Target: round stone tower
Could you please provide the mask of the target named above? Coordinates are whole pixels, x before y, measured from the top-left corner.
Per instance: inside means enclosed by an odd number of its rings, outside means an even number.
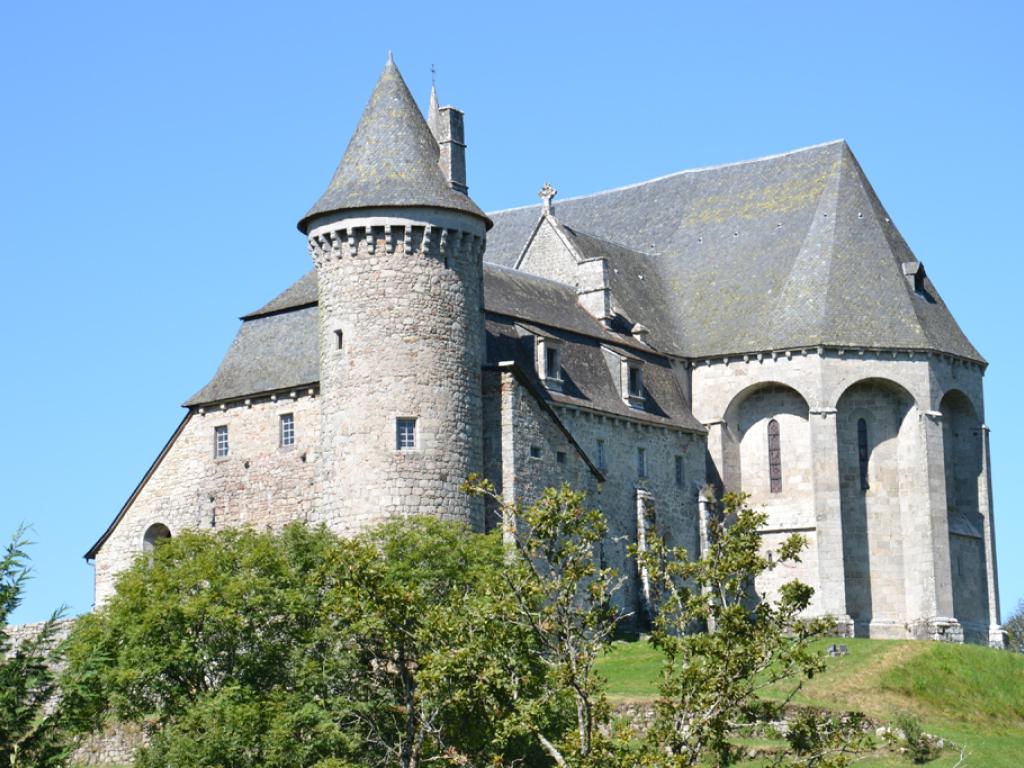
[[[321,438],[318,517],[336,531],[349,534],[392,517],[425,513],[481,525],[479,504],[459,491],[468,474],[480,471],[482,448],[481,367],[483,361],[482,260],[489,220],[465,193],[462,113],[450,108],[431,115],[431,123],[446,121],[442,151],[390,57],[327,191],[299,223],[317,269],[319,292]]]

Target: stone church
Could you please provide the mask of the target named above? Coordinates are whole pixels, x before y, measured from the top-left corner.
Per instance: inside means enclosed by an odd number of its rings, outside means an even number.
[[[246,525],[275,528],[298,519],[348,535],[391,517],[423,513],[466,522],[480,531],[499,525],[495,511],[459,491],[470,472],[488,476],[505,496],[529,502],[545,487],[568,481],[606,514],[611,534],[600,555],[631,577],[623,598],[629,608],[644,608],[643,580],[626,564],[626,547],[655,529],[672,543],[699,553],[708,493],[742,489],[770,518],[762,539],[767,553],[795,531],[809,543],[801,563],[773,571],[757,588],[768,595],[784,580],[797,577],[816,588],[813,613],[833,615],[850,636],[931,638],[1001,645],[988,446],[982,383],[986,362],[959,328],[925,269],[896,229],[845,141],[834,142],[756,160],[674,174],[564,201],[545,183],[540,204],[485,214],[468,195],[463,113],[432,98],[426,120],[390,57],[327,190],[298,223],[315,268],[267,304],[246,315],[214,378],[185,403],[185,417],[110,525],[85,556],[94,564],[97,605],[112,595],[116,575],[140,553],[179,531]]]

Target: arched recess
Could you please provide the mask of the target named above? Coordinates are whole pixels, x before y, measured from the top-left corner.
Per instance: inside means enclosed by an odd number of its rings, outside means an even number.
[[[764,511],[768,517],[767,530],[762,537],[764,551],[771,553],[793,532],[799,532],[807,539],[808,547],[802,554],[802,562],[777,568],[764,574],[756,585],[759,594],[775,594],[781,584],[796,578],[817,589],[819,583],[815,523],[813,463],[811,449],[808,402],[796,389],[776,382],[765,382],[746,389],[734,398],[726,413],[728,428],[726,446],[726,489],[749,493],[749,504],[755,509]]]
[[[950,544],[954,613],[964,628],[966,639],[986,642],[989,611],[984,536],[984,523],[979,507],[979,495],[983,470],[981,421],[970,399],[961,390],[951,390],[944,395],[940,405],[943,429],[944,465]]]
[[[727,490],[748,492],[754,503],[786,500],[810,480],[808,417],[808,404],[806,398],[797,390],[787,385],[768,380],[749,386],[734,396],[723,417],[727,425],[725,453],[725,466],[721,468],[723,481]],[[769,463],[769,423],[775,420],[781,452],[782,496],[772,497]]]
[[[850,384],[837,401],[837,426],[845,581],[847,611],[853,620],[857,636],[903,636],[907,609],[903,544],[904,532],[903,519],[909,515],[913,479],[922,468],[913,466],[919,455],[917,409],[913,395],[892,380],[869,378]]]
[[[171,533],[168,527],[162,523],[154,523],[147,528],[144,534],[142,544],[143,552],[147,553],[152,552],[159,543],[163,541],[171,538]]]

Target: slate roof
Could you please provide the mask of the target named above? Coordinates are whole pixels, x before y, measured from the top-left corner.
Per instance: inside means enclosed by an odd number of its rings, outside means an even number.
[[[560,222],[584,241],[598,238],[621,245],[608,251],[617,298],[650,329],[656,346],[669,344],[691,358],[821,345],[868,348],[911,348],[949,353],[983,363],[983,358],[965,337],[929,279],[918,295],[903,274],[902,263],[916,260],[871,187],[845,141],[838,141],[759,160],[679,173],[631,186],[558,202],[554,208]],[[499,264],[514,265],[539,216],[541,205],[491,213],[495,226],[488,236],[487,259]]]
[[[643,378],[646,398],[644,409],[631,408],[623,401],[619,387],[618,356],[623,350],[617,346],[605,345],[596,337],[579,335],[570,330],[539,326],[489,315],[486,322],[488,362],[492,364],[507,361],[514,362],[535,385],[533,389],[545,400],[552,403],[589,409],[662,426],[672,426],[692,431],[704,432],[704,428],[693,415],[667,358],[635,348],[626,351],[626,357],[644,362]],[[562,391],[549,390],[539,381],[533,359],[533,339],[537,334],[562,341],[560,359],[563,375]]]
[[[319,343],[316,272],[312,269],[294,284],[258,310],[247,315],[212,380],[183,405],[191,407],[314,384],[319,381]],[[606,343],[642,351],[644,347],[634,339],[608,331],[577,303],[574,289],[561,283],[496,265],[484,264],[485,308],[487,312],[562,329]]]
[[[652,351],[697,358],[821,345],[864,348],[911,348],[949,353],[985,364],[953,318],[928,277],[917,293],[902,268],[916,259],[883,208],[846,143],[839,141],[754,161],[675,174],[628,187],[556,203],[559,224],[585,258],[608,258],[617,324],[606,330],[577,304],[572,287],[511,269],[540,217],[540,205],[493,213],[495,228],[489,233],[485,269],[485,304],[488,312],[637,349],[648,349],[624,332],[636,321],[648,327]],[[248,316],[213,380],[185,404],[196,405],[317,382],[316,275],[312,270],[273,300]]]
[[[438,164],[439,147],[393,60],[390,55],[355,131],[326,191],[298,223],[299,230],[305,234],[312,219],[319,215],[347,209],[415,206],[451,209],[475,215],[490,223],[486,216],[468,196],[451,188]]]
[[[193,406],[241,398],[252,394],[272,392],[318,383],[320,377],[319,356],[318,309],[315,305],[244,321],[212,380],[183,405]]]
[[[565,224],[552,215],[549,220],[571,243],[582,259],[606,259],[609,265],[609,282],[611,290],[613,316],[610,323],[611,329],[625,336],[636,323],[642,323],[649,331],[647,342],[654,350],[685,357],[683,349],[675,335],[675,329],[671,319],[671,309],[666,303],[667,295],[652,283],[658,276],[654,257],[619,244],[577,230]],[[539,307],[532,317],[541,320],[550,311]]]

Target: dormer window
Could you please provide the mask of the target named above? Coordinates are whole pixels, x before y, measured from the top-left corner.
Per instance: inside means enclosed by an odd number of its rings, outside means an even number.
[[[561,367],[559,350],[553,347],[548,346],[545,351],[545,377],[548,379],[561,379]]]
[[[643,362],[633,359],[623,359],[621,367],[622,385],[622,398],[633,408],[643,408],[645,403],[645,393],[643,377]]]
[[[642,398],[643,393],[642,382],[642,370],[637,366],[628,366],[628,396],[632,398]]]
[[[548,389],[561,392],[563,382],[561,353],[561,341],[546,337],[537,337],[536,365],[539,378]]]
[[[917,261],[909,261],[902,264],[903,272],[910,286],[913,290],[915,294],[922,295],[926,294],[925,283],[926,274],[923,264]]]

